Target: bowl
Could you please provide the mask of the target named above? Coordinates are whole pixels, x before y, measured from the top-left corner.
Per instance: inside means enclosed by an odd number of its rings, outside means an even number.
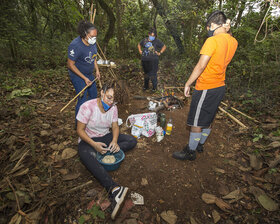
[[[124,153],[121,149],[116,153],[106,152],[108,153],[104,154],[103,155],[98,152],[97,153],[96,159],[97,159],[100,164],[104,167],[106,171],[112,171],[117,170],[120,166],[121,163],[125,157],[125,155]],[[107,163],[103,163],[102,160],[106,155],[114,155],[116,160],[114,163],[109,164]]]

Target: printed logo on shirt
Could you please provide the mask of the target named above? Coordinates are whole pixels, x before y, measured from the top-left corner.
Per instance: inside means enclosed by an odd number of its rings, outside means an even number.
[[[154,55],[155,53],[155,49],[152,43],[152,42],[149,41],[145,43],[144,47],[145,47],[143,51],[143,55],[142,53],[143,56]]]
[[[89,53],[89,56],[85,57],[85,61],[90,64],[93,62],[94,62],[95,58],[96,58],[96,54],[92,54],[91,50]]]
[[[70,52],[70,56],[74,57],[75,51],[74,53],[74,49],[73,48]]]

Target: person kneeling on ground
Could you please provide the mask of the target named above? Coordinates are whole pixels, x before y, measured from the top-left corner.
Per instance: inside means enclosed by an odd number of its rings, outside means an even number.
[[[117,107],[114,103],[114,89],[112,84],[105,84],[101,91],[101,98],[93,99],[82,104],[77,115],[77,133],[79,137],[78,151],[81,161],[106,190],[109,194],[109,198],[111,201],[113,210],[111,216],[114,220],[123,202],[129,188],[121,186],[115,182],[104,168],[95,157],[97,152],[104,154],[110,149],[114,154],[121,149],[125,152],[134,148],[138,141],[132,136],[123,134],[119,134],[118,117],[118,112]],[[112,132],[110,132],[110,128],[112,128]]]
[[[209,38],[205,42],[200,52],[201,55],[199,61],[195,67],[187,82],[186,81],[184,92],[186,97],[190,97],[190,86],[197,78],[195,89],[193,94],[189,113],[187,123],[191,128],[190,136],[188,145],[181,151],[172,153],[175,159],[186,160],[192,160],[196,159],[196,151],[203,152],[203,145],[211,131],[210,126],[214,119],[219,106],[225,93],[225,73],[227,67],[234,55],[237,48],[238,43],[236,39],[230,35],[229,31],[230,27],[230,22],[222,11],[214,11],[208,18],[206,24]]]

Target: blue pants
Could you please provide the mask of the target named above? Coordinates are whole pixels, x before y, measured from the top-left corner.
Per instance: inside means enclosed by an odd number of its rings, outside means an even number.
[[[78,101],[76,105],[75,114],[75,119],[81,105],[88,100],[94,99],[97,98],[97,93],[96,82],[94,82],[91,86],[86,89],[83,94],[78,97]],[[72,74],[70,74],[70,78],[73,85],[77,95],[86,85],[86,84],[84,80],[78,77],[74,77],[78,75]],[[88,76],[85,76],[92,81],[96,78],[92,75]]]

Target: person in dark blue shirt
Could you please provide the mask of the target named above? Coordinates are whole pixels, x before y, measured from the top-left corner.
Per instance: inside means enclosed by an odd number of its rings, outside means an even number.
[[[78,25],[78,32],[79,36],[73,40],[70,44],[68,48],[68,59],[67,64],[70,77],[72,83],[75,89],[77,95],[86,85],[90,85],[85,91],[82,97],[78,97],[78,101],[76,106],[75,115],[75,119],[81,105],[88,100],[92,99],[97,98],[97,92],[96,83],[92,81],[96,78],[93,74],[95,68],[95,74],[98,79],[100,79],[100,75],[98,67],[96,60],[97,54],[96,37],[97,39],[97,29],[91,22],[81,21]]]
[[[166,50],[166,46],[158,39],[157,38],[157,34],[155,29],[151,29],[149,33],[148,32],[148,37],[144,38],[138,45],[138,50],[141,55],[142,55],[141,60],[142,66],[145,74],[144,81],[144,88],[142,89],[147,90],[149,87],[149,80],[151,79],[154,92],[157,88],[157,75],[159,60],[159,56]]]

